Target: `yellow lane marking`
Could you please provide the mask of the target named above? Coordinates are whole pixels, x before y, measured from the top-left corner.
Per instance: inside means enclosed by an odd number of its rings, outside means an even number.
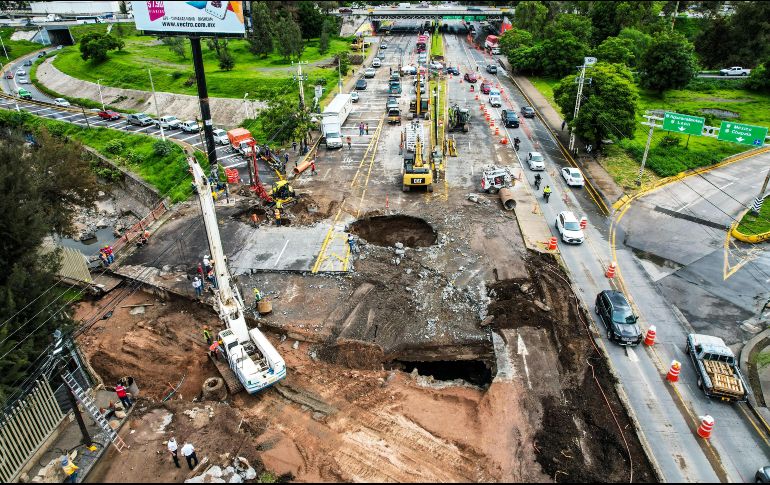
[[[368,169],[366,178],[361,195],[358,206],[356,217],[360,217],[361,210],[370,178],[370,177],[378,147],[378,143],[381,133],[385,117],[384,114],[380,121],[373,137],[374,149],[371,156]]]

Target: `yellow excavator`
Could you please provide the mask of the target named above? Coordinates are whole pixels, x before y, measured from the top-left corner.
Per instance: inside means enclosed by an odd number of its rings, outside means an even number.
[[[406,138],[406,148],[404,156],[402,190],[405,192],[410,191],[412,187],[426,187],[428,192],[433,192],[433,173],[429,164],[424,161],[422,153],[423,147],[419,121],[415,119],[407,129]]]

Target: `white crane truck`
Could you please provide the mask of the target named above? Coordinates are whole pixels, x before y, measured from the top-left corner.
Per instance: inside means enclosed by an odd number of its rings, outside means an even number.
[[[189,157],[188,162],[192,172],[202,212],[218,289],[214,290],[219,316],[226,328],[217,335],[222,344],[220,348],[224,354],[231,369],[248,393],[253,394],[274,384],[286,377],[286,369],[285,362],[270,341],[256,328],[249,330],[244,316],[244,304],[237,287],[233,284],[225,258],[219,233],[214,202],[210,185],[202,169],[194,157]]]

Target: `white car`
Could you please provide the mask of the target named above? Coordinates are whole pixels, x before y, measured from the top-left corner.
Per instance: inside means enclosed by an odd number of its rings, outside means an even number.
[[[16,76],[24,76],[26,75],[26,71],[22,69],[18,69],[16,72]]]
[[[584,186],[584,179],[581,172],[578,169],[570,167],[566,167],[561,170],[561,173],[565,180],[568,186],[577,186],[581,187]]]
[[[71,105],[66,99],[62,98],[57,98],[54,100],[54,104],[58,106],[67,107],[71,106]]]
[[[412,65],[406,65],[402,67],[401,71],[402,75],[416,75],[417,71],[416,67]]]
[[[222,129],[214,129],[213,132],[214,140],[216,144],[224,145],[228,145],[229,144],[229,140],[226,131]]]
[[[544,160],[543,155],[539,152],[529,152],[527,159],[527,162],[530,170],[535,171],[544,171],[545,169]]]
[[[571,211],[564,211],[559,213],[556,219],[556,228],[560,235],[563,242],[577,244],[582,244],[585,238],[584,234],[576,217]]]
[[[196,133],[200,131],[200,128],[196,121],[190,120],[189,120],[180,124],[180,128],[185,132],[192,133]]]
[[[441,70],[445,67],[442,64],[442,63],[435,61],[431,61],[429,65],[430,68],[436,70]]]
[[[18,78],[17,81],[18,84],[30,84],[30,83],[29,79],[25,78]]]
[[[159,128],[162,126],[164,130],[169,129],[178,129],[180,125],[180,120],[173,116],[162,116],[159,120],[155,120],[155,126]]]
[[[748,76],[752,70],[737,66],[726,68],[727,69],[721,69],[719,72],[721,76]]]
[[[381,67],[382,64],[380,59],[379,58],[375,58],[372,62],[372,67],[377,68]]]
[[[374,78],[376,75],[376,69],[375,69],[371,67],[370,68],[366,68],[364,72],[364,77],[367,78]]]
[[[350,93],[352,102],[355,103],[356,103],[359,101],[360,97],[358,93],[358,92],[353,91],[355,92]]]

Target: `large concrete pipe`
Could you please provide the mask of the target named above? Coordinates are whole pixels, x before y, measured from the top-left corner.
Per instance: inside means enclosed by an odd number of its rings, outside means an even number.
[[[502,188],[499,192],[500,198],[503,205],[506,210],[514,210],[516,203],[513,197],[513,192],[511,188]]]
[[[311,161],[305,161],[293,169],[294,175],[298,175],[307,169],[311,165]]]

